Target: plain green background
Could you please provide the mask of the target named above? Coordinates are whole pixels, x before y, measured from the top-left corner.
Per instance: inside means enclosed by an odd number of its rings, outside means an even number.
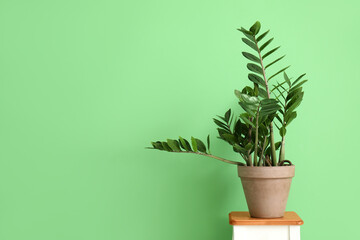
[[[359,116],[359,63],[360,43],[358,1],[175,1],[158,0],[148,1],[96,1],[74,0],[50,1],[0,0],[0,240],[92,240],[231,239],[231,227],[228,223],[228,212],[247,209],[240,182],[234,166],[198,156],[176,154],[143,149],[152,140],[194,136],[204,139],[210,132],[213,153],[231,159],[238,159],[228,145],[216,139],[216,130],[211,117],[223,113],[230,107],[239,110],[233,90],[248,85],[246,63],[240,52],[248,49],[241,41],[242,34],[235,29],[241,26],[248,27],[257,20],[276,37],[271,46],[282,45],[277,55],[285,52],[287,56],[275,69],[291,64],[288,74],[294,77],[306,71],[309,81],[305,88],[305,96],[297,118],[288,129],[287,157],[297,165],[287,209],[297,211],[306,223],[302,228],[302,239],[358,239],[360,235],[357,224],[359,212]]]

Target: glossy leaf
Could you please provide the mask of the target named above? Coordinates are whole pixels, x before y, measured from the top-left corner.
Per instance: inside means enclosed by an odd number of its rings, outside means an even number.
[[[295,85],[300,79],[306,75],[306,73],[305,73],[301,75],[293,82],[293,85]]]
[[[245,123],[252,126],[253,127],[255,127],[254,123],[253,123],[245,116],[241,114],[240,117]]]
[[[278,49],[281,47],[279,46],[271,50],[262,56],[262,59],[264,59],[268,56],[270,55]]]
[[[222,136],[224,140],[226,140],[228,143],[233,144],[236,142],[236,139],[234,135],[230,134],[223,134]]]
[[[268,80],[269,80],[276,76],[290,67],[290,65],[286,67],[277,72],[268,78]]]
[[[261,86],[266,87],[265,81],[258,75],[250,73],[249,75],[248,73],[248,79],[253,82]]]
[[[260,59],[254,55],[250,53],[244,52],[242,52],[243,56],[248,59],[252,61],[257,63],[261,63]]]
[[[247,154],[247,150],[239,145],[238,144],[234,144],[233,146],[233,150],[236,152],[238,152],[246,155]]]
[[[283,72],[284,78],[286,82],[289,86],[290,88],[291,86],[291,82],[285,71]]]
[[[239,104],[243,109],[244,110],[249,114],[252,116],[255,116],[257,108],[252,105],[248,104],[244,102],[239,102]]]
[[[253,72],[260,74],[260,75],[263,74],[262,68],[258,65],[252,63],[248,63],[247,66],[248,69]]]
[[[210,135],[208,135],[207,138],[207,147],[210,154]]]
[[[292,112],[285,114],[285,118],[286,126],[290,124],[294,118],[295,119],[297,116],[297,112],[295,111],[293,112]]]
[[[259,98],[258,98],[254,96],[250,96],[246,94],[241,93],[240,98],[240,100],[248,104],[252,104],[256,105],[260,102]]]
[[[223,128],[225,128],[226,130],[227,126],[226,124],[222,122],[217,119],[213,118],[214,123],[220,127]]]
[[[191,142],[193,151],[196,152],[198,151],[197,144],[197,142],[195,138],[193,137],[191,137]]]
[[[160,150],[164,150],[164,149],[160,141],[156,141],[158,142],[151,142],[152,146],[156,149]]]
[[[253,35],[253,33],[241,27],[240,29],[236,29],[242,32],[247,38],[253,42],[254,42],[255,38]]]
[[[290,92],[289,93],[286,98],[286,101],[292,100],[291,99],[299,94],[301,94],[302,90],[301,86],[300,88],[297,88]]]
[[[200,140],[196,138],[195,139],[197,146],[198,151],[205,153],[206,153],[206,147],[204,143]]]
[[[179,140],[180,144],[180,146],[185,150],[191,152],[192,150],[189,142],[185,139],[180,136],[179,137],[180,142]]]
[[[179,152],[181,151],[179,143],[177,140],[167,139],[167,143],[171,149],[175,152]]]
[[[254,34],[252,35],[257,35],[260,30],[261,26],[260,22],[258,21],[254,23],[249,30]]]
[[[292,87],[290,91],[289,92],[295,91],[296,89],[300,88],[303,84],[307,82],[307,80],[304,80],[302,81],[296,85]]]
[[[256,51],[258,51],[258,49],[256,45],[256,44],[245,38],[242,38],[242,41],[250,47]]]
[[[284,54],[283,56],[278,58],[272,62],[266,65],[265,68],[266,69],[274,64],[279,61],[286,56]]]
[[[230,109],[225,113],[224,117],[226,122],[230,122],[229,121],[231,114],[231,109]]]
[[[273,40],[275,38],[272,38],[268,40],[260,47],[260,51],[264,50]]]
[[[161,142],[162,145],[164,150],[171,152],[173,151],[170,146],[169,146],[167,142]]]
[[[268,96],[267,91],[261,88],[259,88],[259,96],[263,98],[267,98]]]
[[[257,41],[258,42],[259,42],[267,35],[270,30],[268,30],[262,34],[256,39]]]
[[[292,98],[292,99],[288,104],[286,108],[286,112],[287,111],[291,112],[299,106],[302,100],[303,96],[304,93],[302,91],[301,93],[296,96],[297,97]]]
[[[221,136],[224,134],[229,134],[230,132],[229,131],[224,129],[219,128],[217,129],[220,137]]]
[[[281,137],[285,136],[286,134],[286,130],[285,126],[282,126],[279,131]]]

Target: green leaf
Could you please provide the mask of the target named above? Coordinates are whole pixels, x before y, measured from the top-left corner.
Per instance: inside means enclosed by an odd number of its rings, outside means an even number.
[[[250,29],[249,29],[253,34],[254,35],[258,34],[259,30],[260,32],[261,25],[259,21],[256,21]]]
[[[263,44],[260,48],[260,52],[261,51],[267,47],[273,40],[275,38],[272,38],[270,39]]]
[[[270,55],[278,49],[281,47],[279,46],[271,50],[262,56],[263,59]]]
[[[302,81],[296,85],[291,88],[289,92],[290,93],[301,87],[304,83],[308,81],[309,80],[304,80]]]
[[[222,135],[223,139],[227,141],[228,143],[233,144],[236,142],[236,139],[234,135],[226,133],[227,134],[224,134]]]
[[[205,153],[206,153],[206,148],[204,143],[200,140],[196,138],[195,139],[197,146],[198,151]]]
[[[207,138],[207,147],[210,154],[210,135],[208,135]]]
[[[279,88],[287,82],[285,81],[279,84],[277,81],[277,85],[272,85],[275,87],[270,91],[273,92],[275,90],[279,90],[280,92],[280,89]]]
[[[304,92],[299,93],[301,94],[297,94],[297,96],[292,98],[292,100],[288,103],[286,107],[286,111],[291,112],[300,105],[301,102],[303,98]]]
[[[278,121],[282,124],[283,124],[283,122],[279,115],[277,115],[275,116]]]
[[[223,134],[229,134],[230,132],[226,130],[219,128],[217,128],[220,138]]]
[[[300,87],[301,88],[297,88],[290,92],[289,93],[286,98],[286,101],[288,101],[292,99],[292,98],[296,96],[302,92],[302,88]]]
[[[268,97],[267,92],[267,91],[261,88],[259,88],[259,96],[263,98],[267,98]]]
[[[284,74],[283,73],[284,77],[284,78],[287,83],[289,86],[290,88],[291,86],[291,82],[285,71],[283,72]]]
[[[268,80],[269,80],[276,76],[290,67],[290,65],[282,69],[268,78]]]
[[[220,127],[226,129],[227,129],[227,125],[226,124],[222,122],[217,119],[213,118],[214,123]]]
[[[238,135],[238,136],[242,136],[241,135],[243,131],[243,126],[245,126],[241,123],[240,119],[238,119],[235,124],[234,129],[234,133]]]
[[[269,105],[275,105],[279,102],[275,99],[271,98],[269,99],[265,99],[261,100],[261,104],[262,106]]]
[[[225,122],[226,122],[225,118],[222,116],[216,115],[216,116]]]
[[[191,141],[192,147],[195,153],[196,152],[198,151],[197,145],[197,142],[195,138],[193,137],[191,137]]]
[[[274,114],[275,113],[282,108],[278,105],[278,101],[275,99],[263,99],[261,102],[260,117],[263,117]]]
[[[244,154],[247,154],[247,150],[239,145],[238,144],[234,144],[233,146],[233,150],[236,152]]]
[[[250,87],[249,86],[245,86],[242,90],[241,93],[247,94],[252,96],[255,95],[255,91]]]
[[[279,131],[281,137],[284,137],[286,134],[286,130],[285,126],[282,126]]]
[[[241,27],[240,29],[236,29],[242,32],[247,38],[253,42],[254,42],[255,38],[253,35],[253,33]]]
[[[295,85],[300,79],[306,75],[306,73],[305,73],[301,75],[293,82],[293,85]]]
[[[266,69],[272,65],[279,61],[286,56],[284,54],[283,56],[266,65],[265,68]]]
[[[261,67],[257,65],[252,63],[248,63],[247,66],[248,69],[253,72],[260,74],[260,75],[263,74],[262,68]]]
[[[267,35],[270,30],[268,30],[262,34],[256,39],[257,41],[258,42],[259,42]]]
[[[252,150],[253,146],[254,145],[250,142],[246,144],[245,147],[245,148],[247,151]]]
[[[243,56],[248,59],[252,61],[257,63],[261,63],[260,59],[254,55],[250,53],[244,52],[242,52]]]
[[[224,117],[226,122],[228,123],[231,115],[231,109],[230,109],[225,113]]]
[[[260,111],[260,117],[265,117],[276,113],[280,108],[280,106],[279,105],[275,105],[275,106],[268,107],[266,108],[262,108]]]
[[[177,140],[167,139],[167,143],[171,149],[175,152],[179,152],[181,151],[179,143]]]
[[[285,118],[286,126],[288,126],[292,121],[294,119],[297,117],[297,113],[295,110],[294,112],[290,112],[285,114]]]
[[[250,73],[249,75],[248,73],[248,79],[253,82],[261,86],[266,87],[265,81],[259,76],[255,74]]]
[[[241,92],[238,90],[234,90],[234,92],[235,96],[239,98],[240,100],[241,96],[242,92]]]
[[[192,152],[192,150],[189,142],[185,139],[183,139],[180,135],[179,138],[181,147],[187,151]]]
[[[257,109],[251,105],[244,102],[239,102],[239,104],[243,109],[244,110],[249,114],[252,116],[255,116],[255,112]]]
[[[258,97],[252,96],[246,95],[248,94],[241,93],[240,98],[240,100],[248,104],[250,104],[257,105],[260,101]]]
[[[280,141],[275,143],[275,148],[276,150],[279,149],[280,145],[281,147],[281,142]]]
[[[256,51],[258,51],[256,44],[255,44],[249,40],[245,38],[242,38],[242,41],[250,47]]]
[[[240,117],[243,121],[249,125],[252,125],[250,126],[255,127],[254,123],[251,122],[245,115],[241,114]]]
[[[167,151],[172,152],[173,151],[171,147],[166,143],[168,142],[161,142],[162,145],[164,150]]]
[[[160,141],[156,141],[158,142],[151,142],[152,146],[156,149],[160,150],[164,150],[164,149]]]

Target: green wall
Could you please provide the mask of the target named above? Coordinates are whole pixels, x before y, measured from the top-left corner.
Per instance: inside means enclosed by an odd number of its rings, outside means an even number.
[[[306,223],[302,228],[302,239],[356,239],[360,237],[356,221],[359,214],[359,157],[357,152],[359,135],[359,69],[360,37],[358,12],[360,5],[358,1],[194,1],[190,0],[174,1],[159,0],[149,1],[96,1],[74,0],[50,1],[1,0],[0,6],[0,240],[88,240],[143,239],[152,240],[171,239],[231,239],[231,230],[227,216],[230,211],[246,209],[241,185],[234,166],[199,156],[175,154],[143,149],[151,140],[194,136],[204,139],[210,132],[213,144],[213,153],[232,159],[236,157],[228,146],[216,139],[216,130],[211,118],[224,112],[230,107],[239,109],[233,91],[247,84],[247,70],[241,52],[246,49],[236,28],[241,26],[248,27],[258,19],[275,38],[274,43],[282,46],[278,54],[286,53],[284,64],[292,64],[288,74],[294,77],[306,71],[309,81],[305,88],[305,96],[297,118],[288,129],[287,156],[297,167],[287,208],[298,212]]]

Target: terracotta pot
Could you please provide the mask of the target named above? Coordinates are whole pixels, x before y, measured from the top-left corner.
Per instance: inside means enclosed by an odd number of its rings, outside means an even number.
[[[238,174],[241,179],[248,207],[251,217],[260,218],[279,218],[284,216],[287,201],[291,183],[293,177],[295,172],[295,165],[290,166],[264,167],[258,167],[238,166]]]

